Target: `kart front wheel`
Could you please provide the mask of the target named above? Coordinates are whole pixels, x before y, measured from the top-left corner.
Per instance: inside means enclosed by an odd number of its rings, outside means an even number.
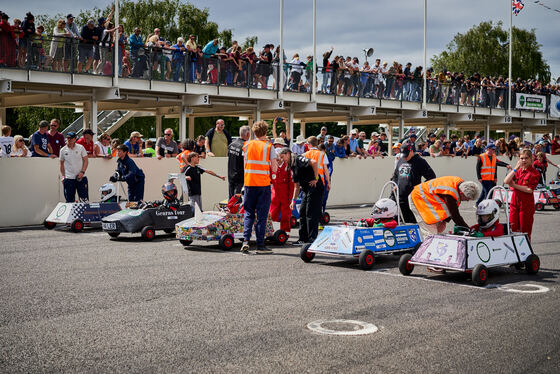
[[[290,224],[291,228],[295,228],[299,225],[298,224],[296,217],[292,216],[290,219]]]
[[[478,286],[482,286],[486,285],[488,278],[488,270],[486,266],[481,264],[477,264],[474,268],[472,272],[472,283]]]
[[[231,250],[233,247],[234,243],[234,239],[232,235],[228,234],[227,234],[223,236],[222,236],[219,241],[219,245],[222,250]]]
[[[525,261],[525,268],[528,274],[537,274],[540,268],[540,260],[538,256],[533,254],[530,254]]]
[[[78,219],[75,219],[71,224],[71,230],[76,233],[82,231],[84,226],[82,221]]]
[[[560,204],[556,203],[554,205],[553,203],[553,208],[556,210],[560,210]]]
[[[544,204],[540,203],[536,203],[535,205],[535,209],[538,211],[540,211],[544,210]]]
[[[410,253],[406,253],[401,256],[399,260],[399,271],[404,275],[410,275],[414,269],[414,265],[410,263],[410,258],[411,260],[412,256]]]
[[[311,243],[309,243],[302,246],[302,248],[300,250],[300,257],[304,262],[308,263],[312,261],[315,256],[315,253],[311,252],[308,251],[311,245]]]
[[[181,239],[179,240],[182,245],[186,247],[186,246],[190,246],[188,245],[192,244],[193,240],[191,239]]]
[[[57,223],[53,222],[44,221],[43,224],[45,228],[51,230],[55,228]]]
[[[331,217],[330,219],[330,214],[327,212],[323,212],[323,213],[320,219],[322,225],[327,225],[330,223]]]
[[[359,263],[360,267],[364,270],[369,270],[374,267],[375,258],[373,252],[370,250],[365,250],[360,253],[359,259]]]
[[[142,238],[147,241],[150,241],[154,239],[155,235],[155,229],[151,226],[146,226],[142,229],[141,234]]]
[[[108,235],[112,238],[117,238],[120,234],[120,232],[109,232]]]
[[[273,238],[274,240],[277,244],[284,245],[288,239],[288,235],[282,230],[278,230],[274,233]]]

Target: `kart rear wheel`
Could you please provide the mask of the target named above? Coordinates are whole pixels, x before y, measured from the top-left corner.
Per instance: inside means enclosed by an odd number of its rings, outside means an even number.
[[[51,230],[55,228],[57,223],[53,222],[44,221],[43,224],[45,228]]]
[[[485,286],[488,280],[488,270],[486,266],[482,264],[477,264],[474,268],[472,272],[472,283],[478,286]]]
[[[174,229],[172,228],[168,228],[170,229],[164,229],[163,231],[168,234],[170,234],[174,232]]]
[[[535,209],[538,211],[540,211],[544,210],[544,204],[542,203],[536,203],[535,205]]]
[[[155,229],[151,226],[145,226],[141,231],[141,235],[144,240],[149,241],[153,240],[155,236]]]
[[[325,211],[322,215],[320,219],[320,223],[323,225],[328,225],[330,222],[331,218],[329,213]]]
[[[404,275],[410,275],[414,269],[414,265],[409,263],[412,256],[410,253],[406,253],[401,256],[399,260],[399,271]]]
[[[540,260],[538,256],[534,254],[530,254],[525,261],[525,268],[528,274],[537,274],[540,268]]]
[[[298,226],[298,222],[296,218],[293,215],[290,219],[290,224],[291,228],[296,228]]]
[[[302,246],[302,248],[300,250],[300,257],[304,262],[308,263],[312,261],[315,256],[315,253],[311,252],[308,251],[311,245],[311,243],[309,243]]]
[[[188,245],[192,244],[193,240],[191,239],[181,239],[179,240],[182,245],[186,247],[186,246],[190,246]]]
[[[553,208],[556,210],[560,210],[560,204],[556,203],[554,205],[553,203]]]
[[[109,232],[108,235],[112,238],[117,238],[120,234],[120,232]]]
[[[71,224],[71,230],[76,233],[82,231],[84,226],[82,221],[78,219],[75,219]]]
[[[370,250],[365,250],[360,253],[359,259],[359,263],[360,267],[364,270],[369,270],[374,267],[375,258],[373,252]]]
[[[283,245],[287,242],[288,238],[288,235],[282,230],[279,230],[275,231],[273,236],[274,240],[277,244]]]
[[[234,239],[232,235],[228,234],[226,234],[221,237],[219,241],[219,245],[222,250],[231,250],[233,247],[234,243]]]

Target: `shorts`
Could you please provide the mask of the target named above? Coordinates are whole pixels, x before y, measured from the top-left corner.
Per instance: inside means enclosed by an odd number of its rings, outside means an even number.
[[[79,62],[83,63],[93,57],[93,46],[90,44],[80,44],[78,48],[79,50]]]
[[[63,59],[64,55],[64,47],[57,47],[56,50],[54,57],[54,60],[59,61]]]

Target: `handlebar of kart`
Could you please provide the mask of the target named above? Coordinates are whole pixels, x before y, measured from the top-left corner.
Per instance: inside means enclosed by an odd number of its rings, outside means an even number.
[[[386,187],[389,185],[393,185],[394,187],[392,191],[391,190],[391,194],[395,194],[395,190],[396,190],[395,201],[396,201],[397,209],[397,223],[400,227],[401,223],[401,219],[404,221],[401,217],[401,214],[399,200],[399,190],[398,186],[395,182],[391,181],[387,181],[382,187],[379,199],[383,198],[383,196],[385,192]]]
[[[489,191],[486,197],[487,199],[491,199],[492,194],[494,190],[501,190],[501,195],[503,190],[503,194],[502,196],[504,197],[503,201],[505,202],[505,211],[507,223],[507,227],[508,233],[511,233],[509,216],[510,212],[509,206],[508,191],[505,187],[501,186],[496,186],[489,190]]]

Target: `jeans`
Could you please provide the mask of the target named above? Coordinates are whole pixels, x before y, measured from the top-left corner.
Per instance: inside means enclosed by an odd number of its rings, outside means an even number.
[[[412,82],[410,81],[405,81],[403,87],[403,100],[410,100],[409,97],[410,95],[411,97],[412,89]]]
[[[324,72],[323,75],[322,85],[321,88],[321,92],[326,93],[328,92],[328,90],[331,79],[332,72]]]
[[[271,201],[271,187],[270,186],[245,186],[245,190],[243,204],[245,210],[244,219],[244,242],[249,242],[252,234],[252,229],[256,219],[255,231],[257,247],[264,246],[266,226],[267,219]]]
[[[83,177],[81,181],[74,179],[64,178],[63,183],[64,195],[67,203],[71,203],[76,201],[75,198],[76,192],[77,190],[80,200],[88,200],[88,182],[87,177]]]
[[[179,81],[180,75],[182,71],[183,61],[182,59],[174,59],[176,60],[172,60],[173,80],[175,81]]]

